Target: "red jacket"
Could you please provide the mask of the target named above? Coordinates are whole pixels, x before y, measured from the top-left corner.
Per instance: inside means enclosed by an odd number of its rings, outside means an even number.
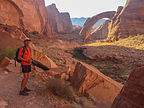
[[[22,56],[23,55],[23,59],[28,60],[32,59],[31,58],[31,53],[29,47],[26,47],[25,50],[24,55],[23,52],[23,46],[21,49],[20,47],[19,56]],[[22,61],[22,63],[20,64],[25,65],[30,65],[32,63],[29,63]]]

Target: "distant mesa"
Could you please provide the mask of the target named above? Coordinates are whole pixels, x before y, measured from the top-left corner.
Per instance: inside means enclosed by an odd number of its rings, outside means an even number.
[[[83,17],[79,18],[71,18],[72,24],[77,26],[81,26],[82,27],[88,18],[89,17]],[[107,19],[101,19],[92,27],[94,28],[96,28],[102,23]]]

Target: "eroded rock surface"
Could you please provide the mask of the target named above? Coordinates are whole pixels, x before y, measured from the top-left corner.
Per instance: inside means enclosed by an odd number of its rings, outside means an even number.
[[[116,12],[115,11],[112,11],[108,12],[104,12],[99,14],[87,19],[83,27],[80,32],[80,36],[81,35],[85,37],[85,41],[86,40],[89,38],[91,38],[90,35],[92,28],[97,21],[103,18],[110,18],[110,19],[114,17],[112,16],[114,16]]]
[[[134,36],[138,34],[144,34],[144,29],[143,31],[144,25],[144,11],[143,13],[144,7],[144,1],[142,0],[127,0],[127,2],[124,8],[120,7],[118,10],[117,14],[115,16],[112,21],[109,30],[110,28],[109,36],[109,40],[118,40],[120,38],[126,38],[131,35],[132,36]]]
[[[50,18],[50,23],[52,28],[53,28],[55,32],[60,33],[71,33],[73,29],[72,22],[71,22],[69,13],[65,12],[67,13],[60,13],[56,7],[56,5],[54,4],[47,6],[48,18],[49,20]]]
[[[1,24],[5,24],[13,26],[17,26],[18,27],[32,32],[35,31],[36,31],[43,34],[47,35],[52,33],[54,31],[52,31],[47,18],[47,14],[45,6],[44,0],[0,0],[0,22]]]
[[[136,69],[133,71],[132,72],[128,80],[122,89],[120,93],[116,98],[111,108],[144,108],[144,104],[143,99],[144,101],[144,92],[143,94],[144,90],[144,66],[140,67]]]
[[[88,95],[96,101],[99,102],[104,103],[108,105],[111,105],[116,96],[118,95],[123,85],[102,74],[100,71],[93,67],[83,63],[79,62],[76,66],[73,74],[72,81],[72,86],[77,90],[77,94],[80,96]]]

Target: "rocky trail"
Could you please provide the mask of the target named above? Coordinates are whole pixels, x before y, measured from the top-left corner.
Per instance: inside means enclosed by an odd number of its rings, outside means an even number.
[[[54,97],[52,94],[48,94],[51,95],[49,99],[44,96],[38,95],[39,89],[38,85],[36,85],[32,79],[32,77],[31,76],[29,82],[28,87],[32,89],[32,90],[29,95],[30,96],[20,96],[19,93],[21,81],[23,76],[22,77],[22,73],[4,73],[1,69],[0,74],[0,108],[61,108],[58,104],[57,106],[58,101]]]

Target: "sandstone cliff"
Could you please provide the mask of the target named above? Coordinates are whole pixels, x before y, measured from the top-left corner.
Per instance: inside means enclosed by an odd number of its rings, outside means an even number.
[[[99,39],[106,39],[108,35],[109,30],[108,29],[108,25],[109,27],[110,20],[107,20],[104,22],[100,25],[98,25],[100,26],[96,28],[91,34],[92,39],[96,40]]]
[[[36,31],[43,34],[47,35],[51,35],[53,31],[52,30],[49,23],[51,21],[48,21],[47,16],[47,14],[45,6],[44,0],[0,0],[0,23],[3,24],[11,25],[12,26],[16,26],[23,29],[33,32],[34,31]]]
[[[144,97],[144,77],[143,79],[144,73],[144,66],[143,66],[141,67],[140,67],[134,70],[131,74],[127,82],[123,88],[120,93],[115,100],[111,108],[144,108],[144,101],[143,103]]]
[[[47,6],[48,19],[50,19],[51,23],[50,21],[51,26],[54,30],[55,32],[60,33],[71,33],[73,29],[72,22],[71,22],[69,13],[60,13],[56,7],[56,6],[57,5],[53,4],[49,6]]]
[[[119,8],[117,13],[116,13],[114,18],[113,18],[109,28],[110,29],[109,36],[109,40],[118,40],[120,38],[125,38],[131,35],[132,36],[134,36],[138,34],[144,34],[144,11],[143,13],[144,7],[144,1],[142,0],[128,0],[124,8],[122,10],[122,7]]]

